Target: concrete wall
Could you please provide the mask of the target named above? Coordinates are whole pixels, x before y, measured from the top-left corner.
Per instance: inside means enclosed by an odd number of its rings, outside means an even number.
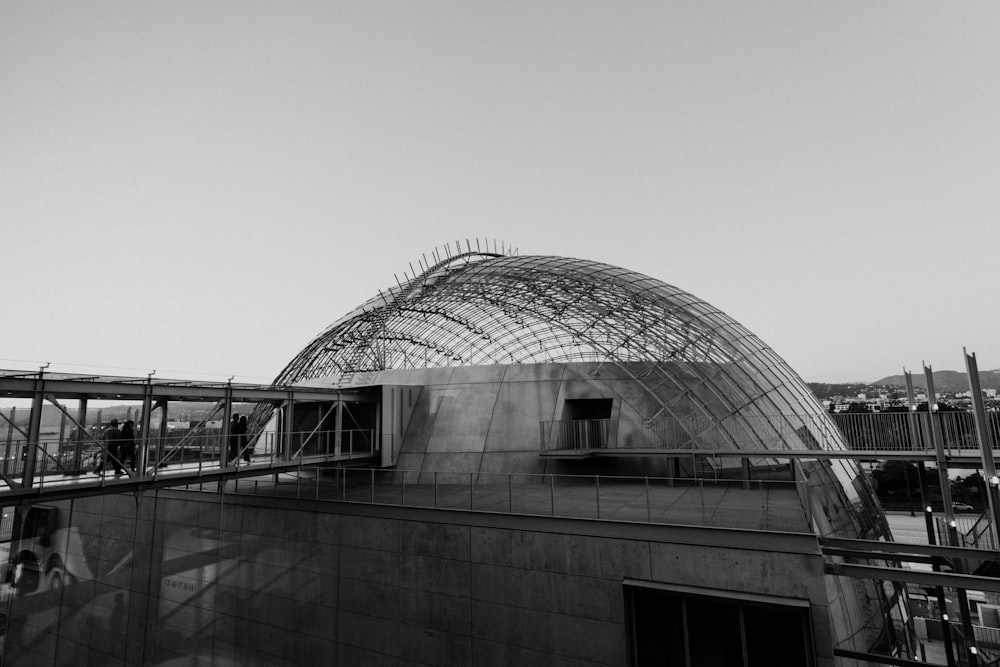
[[[642,430],[642,421],[658,412],[659,404],[621,368],[593,363],[537,364],[386,371],[364,375],[363,382],[377,385],[422,387],[407,416],[395,460],[397,469],[428,472],[532,473],[577,471],[565,462],[547,461],[538,456],[541,449],[540,422],[562,419],[565,401],[573,399],[608,398],[613,400],[613,418],[618,420],[618,438],[623,443]],[[619,473],[662,474],[666,472],[663,461],[632,460],[612,465],[632,467]],[[670,392],[662,385],[658,393]]]
[[[807,536],[446,511],[242,497],[175,492],[146,495],[137,507],[132,498],[116,496],[66,503],[76,529],[92,538],[95,580],[18,599],[14,602],[6,665],[138,665],[142,664],[285,665],[626,665],[627,657],[623,579],[788,597],[810,601],[821,665],[833,665],[821,559],[814,539]]]

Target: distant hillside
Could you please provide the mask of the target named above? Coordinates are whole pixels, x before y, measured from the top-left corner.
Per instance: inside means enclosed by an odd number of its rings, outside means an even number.
[[[932,372],[936,392],[963,392],[969,390],[968,373],[948,370]],[[981,389],[995,389],[1000,390],[1000,369],[979,372]],[[876,385],[889,385],[905,387],[905,377],[901,374],[885,377],[872,383]],[[915,387],[926,388],[923,372],[912,372],[912,379]]]
[[[835,397],[852,397],[862,393],[874,395],[875,386],[859,382],[849,383],[829,383],[809,382],[808,385],[816,396],[821,400],[828,399]]]
[[[181,421],[193,421],[208,418],[215,404],[204,402],[173,402],[170,406],[168,418]],[[128,416],[130,407],[132,419],[138,420],[141,409],[140,405],[115,405],[99,409],[92,407],[88,410],[87,424],[92,425],[96,422],[99,413],[104,424],[112,418],[122,421]],[[58,428],[63,419],[63,414],[54,405],[43,404],[41,426],[46,429]],[[27,429],[30,412],[30,407],[19,407],[15,410],[14,421],[22,429]],[[79,415],[77,407],[72,400],[67,407],[68,412],[75,418]],[[5,437],[7,432],[7,422],[0,419],[0,437]],[[5,418],[10,416],[11,407],[0,407]],[[234,407],[245,409],[254,407],[247,404],[234,404]],[[71,429],[72,425],[67,419],[65,429]],[[221,411],[216,413],[215,418],[219,418]],[[159,412],[153,413],[158,419]]]

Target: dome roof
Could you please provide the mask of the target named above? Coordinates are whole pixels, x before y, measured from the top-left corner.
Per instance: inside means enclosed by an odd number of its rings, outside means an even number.
[[[642,421],[644,434],[654,448],[726,451],[845,450],[847,443],[806,384],[770,347],[728,315],[685,291],[633,271],[591,261],[549,256],[515,256],[469,250],[431,264],[420,274],[380,293],[327,328],[301,351],[274,381],[284,385],[318,380],[327,385],[367,384],[370,378],[408,369],[584,362],[592,379],[626,378],[617,394]],[[869,484],[853,460],[835,459],[800,463],[812,486],[827,488],[823,495],[839,498],[822,520],[833,533],[850,524],[852,536],[889,533]]]
[[[444,259],[417,276],[380,293],[333,324],[306,346],[275,380],[285,385],[321,377],[348,382],[354,374],[393,369],[559,362],[594,362],[612,364],[631,370],[636,382],[662,397],[660,409],[647,417],[705,418],[714,423],[742,414],[742,426],[771,430],[769,441],[782,440],[774,428],[748,422],[762,417],[814,415],[823,411],[807,386],[784,361],[752,333],[723,312],[681,289],[632,271],[592,261],[548,256],[511,256],[472,251]],[[816,448],[823,441],[841,449],[843,441],[834,429],[795,443],[795,448]]]

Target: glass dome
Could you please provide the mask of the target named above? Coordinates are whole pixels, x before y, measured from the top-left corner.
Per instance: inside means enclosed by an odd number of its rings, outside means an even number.
[[[424,266],[419,274],[377,294],[323,331],[289,363],[274,382],[287,385],[323,377],[326,382],[349,384],[355,376],[382,370],[520,364],[590,362],[596,376],[606,364],[627,373],[657,407],[644,417],[652,433],[668,431],[679,448],[723,450],[847,450],[846,442],[803,380],[764,342],[725,313],[679,288],[629,270],[592,261],[551,256],[520,256],[468,249]],[[809,462],[811,483],[843,497],[835,506],[846,511],[818,515],[814,520],[827,523],[822,532],[876,538],[890,534],[868,482],[852,459]]]

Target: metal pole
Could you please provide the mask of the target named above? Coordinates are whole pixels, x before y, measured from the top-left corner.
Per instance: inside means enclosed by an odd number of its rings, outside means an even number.
[[[28,440],[25,444],[24,455],[24,468],[22,482],[23,488],[30,489],[33,485],[37,456],[38,440],[39,442],[44,392],[44,369],[49,365],[47,364],[39,369],[38,376],[35,380],[31,409],[29,420]]]
[[[955,667],[955,661],[944,589],[942,586],[936,586],[935,590],[942,621],[942,631],[947,663],[948,667]],[[933,511],[929,501],[929,495],[923,461],[918,461],[918,473],[922,496],[925,500],[924,513],[928,544],[932,546],[936,544],[933,522]],[[932,562],[932,570],[940,573],[940,563],[938,558],[934,558]],[[912,401],[912,383],[908,382],[908,387]]]
[[[285,407],[286,416],[285,425],[285,444],[282,459],[287,461],[291,459],[293,444],[294,422],[294,396],[292,390],[288,390],[288,398]]]
[[[1000,549],[1000,537],[997,533],[997,513],[1000,508],[1000,479],[997,475],[993,454],[993,445],[991,435],[988,427],[978,372],[978,367],[976,357],[974,353],[970,355],[966,353],[966,364],[974,410],[977,435],[987,482],[987,491],[989,515],[989,525],[993,535],[994,549]]]
[[[85,397],[79,398],[77,436],[75,445],[73,469],[77,471],[81,470],[83,464],[82,459],[82,445],[85,434],[86,424],[87,405],[88,399]]]
[[[152,379],[154,371],[148,374],[144,395],[141,422],[140,426],[141,430],[138,455],[133,463],[137,468],[140,478],[145,475],[150,439],[150,429],[153,406],[152,393]]]
[[[649,480],[648,476],[644,477],[645,492],[646,502],[647,518],[647,522],[651,522],[650,503],[650,495]]]
[[[942,488],[942,499],[947,523],[949,527],[948,533],[951,546],[959,546],[953,508],[951,502],[950,485],[947,469],[947,461],[944,450],[943,439],[940,428],[937,400],[934,388],[932,371],[930,367],[924,365],[925,378],[927,382],[930,419],[932,436],[935,444],[935,450],[939,468],[939,477]],[[957,588],[961,619],[969,652],[969,659],[971,667],[976,667],[977,663],[976,654],[973,650],[975,639],[970,617],[967,595],[965,589]],[[962,559],[954,559],[953,568],[955,572],[960,574],[964,572],[964,565]]]
[[[600,519],[600,493],[599,476],[595,475],[596,504],[597,514],[597,518]]]
[[[342,450],[343,413],[343,400],[338,399],[336,403],[335,421],[334,450],[335,457],[339,458]]]
[[[954,521],[954,510],[952,506],[946,454],[944,450],[943,438],[940,425],[937,400],[933,382],[932,369],[924,364],[924,371],[928,394],[928,412],[932,439],[934,447],[945,517],[949,524]],[[950,546],[958,546],[956,543]]]
[[[232,412],[232,377],[227,383],[225,394],[223,410],[223,417],[221,435],[222,440],[219,447],[219,459],[220,467],[225,468],[229,463],[229,446],[230,438],[234,437],[231,432]]]
[[[160,422],[158,432],[158,438],[156,448],[157,452],[155,457],[153,473],[154,477],[158,474],[159,468],[159,464],[163,457],[168,431],[168,399],[159,399],[158,406],[161,411]]]
[[[551,515],[555,517],[554,506],[554,475],[550,475],[550,505]]]

